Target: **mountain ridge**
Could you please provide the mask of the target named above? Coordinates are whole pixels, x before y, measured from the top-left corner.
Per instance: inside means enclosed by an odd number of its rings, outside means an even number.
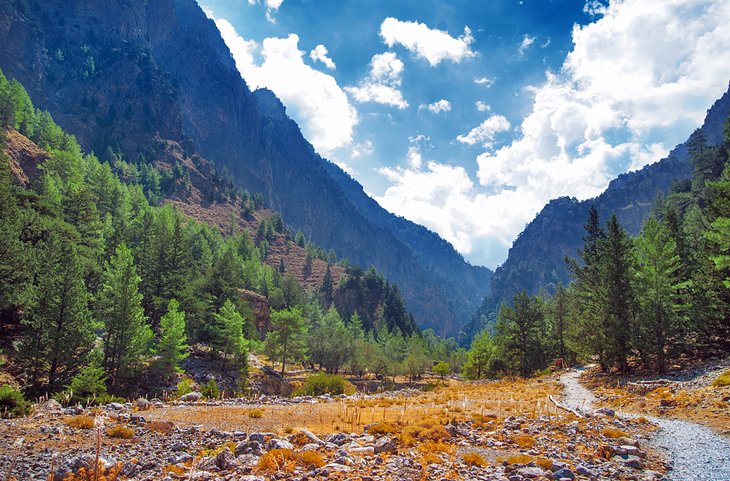
[[[692,167],[689,161],[688,140],[674,147],[666,157],[639,170],[622,174],[611,181],[606,189],[597,197],[581,201],[570,197],[562,197],[551,200],[523,230],[510,248],[507,260],[495,270],[489,293],[485,298],[466,329],[471,336],[485,326],[491,325],[501,304],[505,302],[510,303],[514,294],[523,290],[532,295],[539,293],[542,289],[549,293],[553,293],[558,283],[568,284],[569,274],[564,261],[565,256],[576,258],[578,248],[582,246],[583,226],[587,219],[590,206],[594,204],[603,223],[615,212],[621,225],[632,235],[638,234],[656,196],[666,194],[674,181],[688,179],[692,176]],[[709,145],[716,145],[722,142],[724,122],[730,112],[730,85],[728,89],[708,110],[702,126],[698,128]]]
[[[296,123],[287,116],[283,105],[266,90],[249,91],[215,25],[193,0],[164,0],[142,4],[122,1],[80,0],[14,0],[0,4],[0,35],[9,39],[8,47],[0,50],[0,68],[26,85],[35,103],[52,114],[61,127],[76,134],[85,150],[103,151],[108,146],[133,160],[154,161],[167,139],[177,142],[186,154],[198,154],[228,171],[243,188],[263,194],[266,205],[279,212],[293,229],[303,231],[312,241],[366,268],[372,265],[400,287],[409,307],[424,328],[433,328],[441,334],[454,334],[464,325],[488,287],[491,271],[470,265],[446,242],[406,221],[387,219],[392,215],[377,206],[362,207],[361,185],[345,180],[329,162],[320,157],[302,135]]]

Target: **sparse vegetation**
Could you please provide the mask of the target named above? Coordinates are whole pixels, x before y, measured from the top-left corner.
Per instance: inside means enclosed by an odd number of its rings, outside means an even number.
[[[353,394],[356,388],[343,377],[339,375],[321,373],[317,373],[307,378],[304,384],[292,394],[298,396],[308,395],[311,396],[317,396],[325,394],[335,395],[344,394]]]
[[[712,386],[717,387],[719,387],[730,386],[730,370],[727,370],[722,373],[712,382]]]
[[[17,417],[26,415],[30,409],[30,403],[26,401],[21,391],[5,383],[0,389],[0,417],[7,418]]]
[[[463,453],[462,459],[467,465],[483,467],[487,465],[487,462],[481,454],[474,452]]]
[[[64,423],[70,427],[78,429],[92,429],[94,426],[94,417],[86,415],[77,415],[64,419]]]
[[[114,438],[129,439],[134,437],[134,430],[125,426],[121,425],[118,425],[108,428],[106,432],[108,437]]]
[[[309,451],[297,452],[290,449],[275,449],[268,452],[261,457],[258,462],[258,468],[263,471],[268,472],[285,472],[290,471],[296,466],[308,467],[311,466],[322,467],[325,463],[321,455],[313,451]]]

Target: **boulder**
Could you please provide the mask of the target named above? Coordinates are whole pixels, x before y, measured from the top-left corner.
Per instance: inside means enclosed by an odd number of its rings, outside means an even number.
[[[537,467],[525,467],[518,470],[517,473],[524,478],[529,479],[539,478],[545,475],[545,472],[541,468]]]
[[[182,395],[179,399],[180,401],[187,402],[196,402],[202,399],[203,397],[202,393],[195,391]]]
[[[373,446],[375,454],[386,453],[395,453],[397,450],[397,446],[395,440],[389,436],[385,436],[377,440],[374,446]]]

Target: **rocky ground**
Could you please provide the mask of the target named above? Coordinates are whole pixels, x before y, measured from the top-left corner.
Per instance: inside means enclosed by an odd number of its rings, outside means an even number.
[[[84,479],[82,467],[93,466],[99,440],[99,456],[107,471],[106,479],[152,480],[194,479],[199,480],[322,479],[389,480],[445,480],[606,479],[647,480],[660,479],[666,469],[655,452],[646,449],[646,437],[652,429],[644,420],[619,420],[608,410],[591,416],[579,417],[566,410],[539,402],[521,410],[510,407],[485,412],[483,406],[475,410],[481,400],[470,390],[471,401],[445,390],[439,398],[420,393],[392,393],[375,396],[300,398],[262,398],[253,403],[246,399],[204,403],[193,394],[175,403],[142,400],[125,404],[112,404],[98,409],[63,408],[52,400],[37,408],[29,418],[0,421],[0,456],[0,473],[19,480],[47,480],[52,473],[56,481],[77,472],[77,479]],[[366,424],[357,432],[334,431],[334,410],[357,405],[383,405],[383,419],[392,412],[414,411],[414,416]],[[305,426],[289,427],[278,421],[270,431],[251,430],[260,408],[267,414],[319,409],[332,419],[328,430],[326,419],[314,424],[320,431],[310,432]],[[518,406],[520,393],[546,392],[554,388],[532,382],[515,386],[513,404]],[[432,406],[447,414],[433,417],[426,407],[418,408],[420,402],[459,398],[458,404],[440,400],[451,407]],[[226,429],[195,414],[219,414],[227,421]],[[497,396],[486,383],[480,392],[485,398]],[[510,385],[496,383],[506,393]],[[127,433],[130,439],[114,437]]]

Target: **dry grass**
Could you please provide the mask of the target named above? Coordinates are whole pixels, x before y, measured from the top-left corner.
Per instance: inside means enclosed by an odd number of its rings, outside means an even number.
[[[152,431],[162,434],[168,434],[174,430],[174,423],[167,421],[158,421],[156,420],[148,422],[145,426]]]
[[[290,449],[275,449],[268,452],[261,457],[258,462],[258,468],[263,471],[272,473],[284,471],[291,472],[297,466],[308,467],[312,465],[319,467],[324,466],[325,462],[319,453],[312,451],[296,452]]]
[[[106,430],[107,436],[114,438],[129,439],[134,437],[134,430],[125,426],[119,425],[111,427]]]
[[[721,387],[730,386],[730,368],[722,373],[712,382],[712,386],[717,387]]]
[[[251,409],[248,413],[249,418],[255,419],[259,419],[263,417],[263,410],[259,409]]]
[[[527,413],[531,416],[546,414],[560,414],[546,396],[561,393],[560,385],[553,381],[527,380],[506,380],[487,383],[453,383],[437,388],[433,391],[413,396],[399,396],[353,400],[344,400],[327,403],[289,405],[268,405],[261,417],[252,417],[249,413],[259,408],[240,406],[220,406],[204,407],[178,406],[150,411],[146,417],[150,421],[157,419],[168,420],[181,427],[200,425],[222,429],[240,429],[244,431],[267,431],[285,434],[284,427],[296,429],[306,428],[320,436],[339,431],[360,432],[368,425],[377,425],[369,431],[374,434],[400,434],[409,426],[417,426],[408,431],[409,436],[419,440],[423,436],[419,427],[423,420],[433,420],[433,425],[442,425],[451,420],[475,422],[477,426],[487,429],[500,419],[514,413]],[[429,434],[424,439],[432,439]]]
[[[472,452],[464,453],[462,457],[463,460],[467,465],[483,467],[487,465],[487,463],[483,456],[478,453]]]
[[[120,463],[108,469],[104,469],[102,462],[99,462],[99,477],[95,476],[95,470],[82,468],[76,473],[71,473],[62,479],[64,481],[116,481],[121,479],[121,474],[122,464]]]
[[[94,417],[90,416],[82,415],[79,415],[64,419],[64,423],[70,427],[78,429],[90,429],[94,427]]]
[[[533,447],[535,445],[536,441],[534,437],[529,435],[519,435],[514,437],[512,442],[522,448],[528,449]]]
[[[607,427],[603,429],[601,433],[604,437],[608,438],[615,439],[623,437],[629,437],[629,435],[625,432],[619,429]]]
[[[517,454],[502,458],[497,458],[497,462],[501,463],[505,461],[509,464],[527,464],[531,462],[535,461],[535,458],[531,456],[523,454]]]

